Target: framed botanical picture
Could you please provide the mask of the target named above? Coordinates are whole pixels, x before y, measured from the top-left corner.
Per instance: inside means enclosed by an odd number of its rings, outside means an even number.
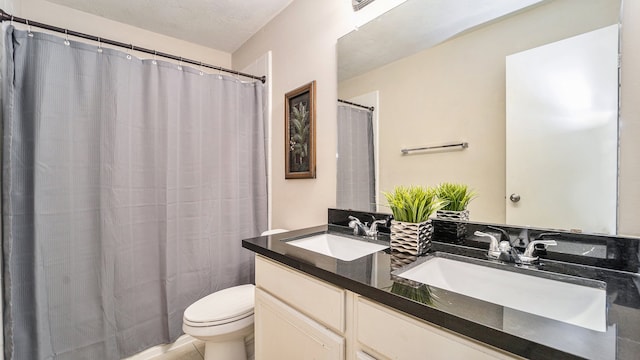
[[[285,94],[285,179],[316,178],[316,164],[315,111],[315,91],[316,81],[307,84]]]

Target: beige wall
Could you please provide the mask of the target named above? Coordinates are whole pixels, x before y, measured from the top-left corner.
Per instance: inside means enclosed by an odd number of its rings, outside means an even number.
[[[479,197],[470,204],[471,220],[501,223],[505,223],[505,56],[615,23],[619,15],[616,7],[599,5],[589,10],[584,2],[574,0],[549,3],[458,37],[442,44],[340,84],[339,92],[340,98],[348,98],[375,90],[380,91],[380,191],[390,191],[394,186],[415,184],[434,185],[445,181],[466,183],[478,191]],[[461,141],[470,142],[467,150],[401,156],[400,148],[431,145]],[[567,18],[583,19],[580,24],[568,26]],[[575,16],[576,11],[583,11],[585,16]]]
[[[0,5],[1,9],[10,14],[14,12],[15,11],[14,4],[15,6],[15,1],[13,0],[0,0]]]
[[[272,166],[272,187],[273,191],[272,224],[274,228],[294,229],[327,223],[327,208],[335,205],[336,179],[336,119],[337,109],[336,42],[339,37],[351,30],[352,18],[349,0],[296,0],[233,54],[234,67],[242,68],[267,51],[272,50],[273,93]],[[313,80],[317,81],[316,107],[317,179],[284,179],[284,94]]]
[[[227,68],[231,67],[231,54],[145,30],[118,22],[42,0],[3,0],[8,4],[7,8],[11,8],[13,15],[44,23],[122,42],[160,51]],[[149,58],[151,55],[133,54],[143,58]]]

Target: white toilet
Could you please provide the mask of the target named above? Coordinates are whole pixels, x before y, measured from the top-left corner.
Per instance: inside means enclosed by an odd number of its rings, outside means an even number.
[[[245,337],[253,334],[254,328],[254,285],[248,284],[220,290],[199,300],[191,305],[185,310],[183,318],[183,332],[205,342],[204,360],[246,360]]]

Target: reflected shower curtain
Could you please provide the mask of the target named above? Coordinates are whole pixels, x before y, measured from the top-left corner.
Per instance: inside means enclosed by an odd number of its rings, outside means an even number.
[[[337,190],[337,208],[352,209],[367,211],[376,211],[375,186],[374,140],[373,135],[372,114],[371,110],[361,109],[346,105],[339,105],[338,109]]]
[[[8,25],[3,34],[2,104],[3,138],[2,157],[4,334],[6,359],[119,359],[157,344],[171,342],[181,335],[183,311],[190,303],[216,290],[253,281],[253,254],[241,247],[241,239],[258,235],[267,228],[267,200],[265,138],[262,97],[263,86],[217,75],[200,74],[197,70],[163,62],[132,58],[125,53],[74,42],[67,46],[62,38],[36,32],[31,36]]]

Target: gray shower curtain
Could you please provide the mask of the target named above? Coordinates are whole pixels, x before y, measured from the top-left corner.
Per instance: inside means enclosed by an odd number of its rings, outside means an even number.
[[[8,359],[119,359],[157,344],[171,342],[181,335],[183,310],[192,302],[216,290],[252,281],[253,267],[251,252],[241,248],[241,239],[258,235],[267,228],[267,199],[265,137],[261,83],[244,83],[234,78],[203,74],[196,70],[163,62],[133,58],[122,52],[74,42],[66,45],[63,38],[39,33],[29,34],[4,26],[2,62],[2,222],[2,231],[5,353]]]
[[[337,172],[337,199],[336,203],[338,208],[351,209],[366,211],[376,211],[375,182],[374,141],[372,118],[372,111],[345,105],[338,105]]]

